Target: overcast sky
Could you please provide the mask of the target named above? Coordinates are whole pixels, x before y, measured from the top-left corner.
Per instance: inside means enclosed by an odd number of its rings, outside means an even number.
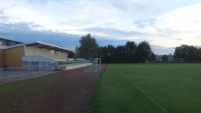
[[[152,50],[157,54],[168,54],[174,52],[174,48],[183,44],[193,45],[200,47],[201,45],[201,0],[0,0],[0,37],[17,40],[27,43],[36,41],[40,41],[64,47],[72,50],[79,45],[79,41],[80,37],[89,33],[95,38],[100,46],[111,44],[115,46],[125,44],[126,41],[133,41],[137,43],[145,40],[149,42],[152,47]]]

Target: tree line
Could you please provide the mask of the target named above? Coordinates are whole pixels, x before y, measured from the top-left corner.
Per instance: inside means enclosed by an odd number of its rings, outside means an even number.
[[[99,55],[101,59],[102,57],[102,61],[106,63],[143,63],[147,61],[153,61],[155,60],[155,56],[150,47],[149,43],[145,41],[143,41],[138,44],[132,41],[127,41],[125,45],[120,45],[116,47],[115,47],[112,45],[110,45],[102,47],[99,48],[99,52],[98,57]]]
[[[75,57],[78,58],[83,58],[87,59],[94,58],[101,58],[103,63],[143,63],[147,61],[155,61],[156,56],[151,49],[150,45],[147,41],[143,41],[138,44],[133,41],[128,41],[124,44],[126,45],[120,45],[116,47],[112,45],[103,46],[103,47],[98,45],[95,38],[93,36],[92,38],[90,34],[85,35],[87,36],[82,36],[80,40],[79,39],[80,46],[77,46],[75,50]],[[183,58],[184,62],[201,62],[201,48],[198,48],[196,47],[183,44],[182,46],[176,47],[173,56],[173,58]],[[164,54],[161,58],[162,60],[162,62],[168,62],[169,56]]]
[[[95,38],[91,37],[90,33],[85,36],[82,36],[79,42],[80,42],[80,46],[76,47],[76,56],[77,58],[81,57],[82,58],[89,59],[95,57],[101,58],[103,63],[142,63],[148,61],[146,60],[153,61],[155,60],[155,55],[152,51],[149,43],[145,41],[143,41],[138,44],[137,44],[133,41],[127,41],[125,45],[120,45],[116,47],[115,47],[112,45],[102,46],[104,47],[99,46],[96,41]]]
[[[201,48],[196,48],[198,47],[191,46],[184,44],[180,46],[175,48],[174,57],[177,58],[183,58],[184,62],[188,63],[192,63],[201,62]]]

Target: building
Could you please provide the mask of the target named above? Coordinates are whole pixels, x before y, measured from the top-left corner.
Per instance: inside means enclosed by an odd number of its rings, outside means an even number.
[[[6,48],[10,46],[21,44],[23,44],[23,42],[20,42],[12,40],[0,38],[0,49]]]
[[[54,70],[59,61],[67,61],[67,57],[69,52],[73,52],[65,48],[50,44],[38,41],[31,43],[26,44],[21,42],[11,40],[0,38],[0,68],[7,67],[21,67],[26,68],[30,67],[30,69],[34,67],[37,67],[38,70],[40,65],[40,69],[45,67],[49,69]]]
[[[162,57],[161,59],[162,55],[156,55],[155,58],[155,62],[162,62]]]

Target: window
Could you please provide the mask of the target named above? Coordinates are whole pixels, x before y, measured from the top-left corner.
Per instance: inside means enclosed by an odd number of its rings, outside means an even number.
[[[61,53],[61,51],[51,50],[49,50],[50,54],[60,55]]]
[[[49,50],[50,54],[54,54],[55,51],[53,50]]]
[[[59,55],[61,54],[61,51],[54,51],[54,54]]]

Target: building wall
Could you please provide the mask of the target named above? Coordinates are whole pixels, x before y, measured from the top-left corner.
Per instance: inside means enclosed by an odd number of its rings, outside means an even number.
[[[25,53],[24,52],[24,46],[17,46],[19,47],[15,47],[4,50],[4,56],[3,61],[4,59],[4,65],[7,65],[9,67],[21,67],[22,57],[22,55],[23,57]]]
[[[44,48],[40,48],[32,46],[26,46],[25,49],[25,55],[28,56],[36,55],[40,56],[54,60],[59,61],[66,61],[67,59],[67,53],[65,52],[61,52],[58,54],[56,54],[52,51]]]
[[[1,69],[4,65],[4,58],[3,60],[4,57],[3,50],[0,49],[0,67]]]

